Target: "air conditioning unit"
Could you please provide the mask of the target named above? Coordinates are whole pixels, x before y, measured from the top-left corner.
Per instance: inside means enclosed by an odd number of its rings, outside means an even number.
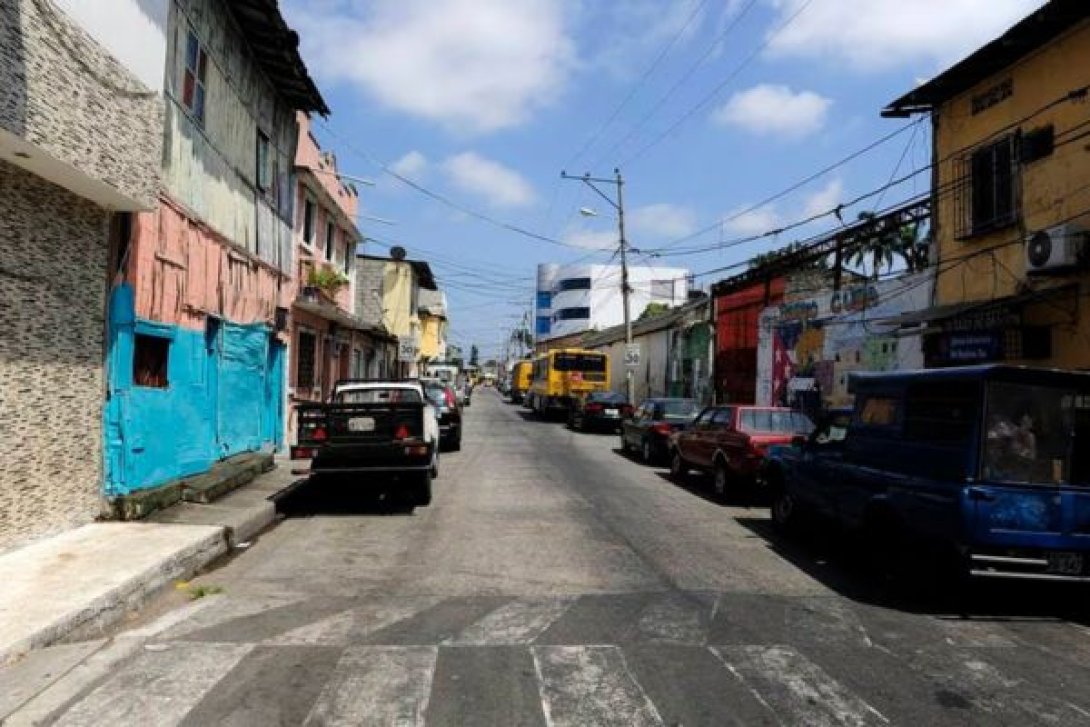
[[[1027,272],[1031,274],[1039,274],[1062,271],[1080,266],[1085,262],[1087,246],[1087,230],[1072,224],[1064,224],[1030,234],[1025,241]]]

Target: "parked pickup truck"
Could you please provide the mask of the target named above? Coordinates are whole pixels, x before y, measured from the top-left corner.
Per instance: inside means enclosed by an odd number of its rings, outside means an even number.
[[[925,557],[927,562],[954,566],[957,576],[1090,582],[1090,374],[1000,365],[991,365],[899,373],[854,375],[849,384],[856,400],[849,426],[820,426],[812,435],[769,453],[764,475],[773,494],[772,522],[786,529],[805,513],[818,514],[844,527],[864,531],[875,554],[898,559],[907,554]]]
[[[310,475],[358,476],[362,485],[395,485],[400,496],[416,507],[430,504],[432,479],[438,475],[439,453],[439,433],[435,410],[426,397],[421,383],[415,381],[370,380],[345,380],[337,383],[328,403],[301,405],[297,407],[297,444],[291,448],[291,459],[310,459]]]

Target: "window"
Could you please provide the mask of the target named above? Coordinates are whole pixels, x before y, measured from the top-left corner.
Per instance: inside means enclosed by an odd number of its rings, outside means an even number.
[[[765,432],[788,433],[798,435],[808,435],[813,431],[814,425],[804,413],[793,411],[752,409],[750,410],[743,410],[740,416],[740,428],[747,432]]]
[[[133,372],[133,381],[136,386],[156,388],[168,388],[168,368],[170,339],[162,337],[136,333],[134,343]]]
[[[962,443],[968,441],[976,418],[977,404],[977,393],[975,387],[962,382],[941,383],[931,382],[926,385],[914,386],[909,389],[905,407],[905,438],[911,440],[936,443]]]
[[[675,293],[675,280],[653,280],[651,283],[651,296],[653,300],[668,301],[673,301]]]
[[[301,331],[298,336],[298,349],[296,355],[297,366],[296,387],[302,389],[310,389],[314,387],[315,379],[316,336],[312,333]]]
[[[588,276],[583,278],[573,278],[560,281],[557,287],[557,291],[584,290],[591,290],[591,280]]]
[[[183,77],[182,102],[185,107],[199,124],[203,125],[205,118],[207,54],[193,31],[189,30],[187,35],[186,46],[185,69]]]
[[[733,424],[733,409],[729,408],[717,409],[711,421],[712,426],[719,429],[727,429]]]
[[[354,256],[352,253],[352,242],[346,233],[345,237],[346,239],[346,244],[344,250],[344,255],[343,270],[346,275],[350,273]]]
[[[873,396],[868,396],[864,400],[860,408],[859,420],[862,425],[873,426],[892,426],[896,424],[899,405],[899,400],[893,397]]]
[[[328,262],[333,260],[333,254],[335,246],[336,228],[332,222],[328,222],[326,227],[325,248],[325,258]]]
[[[304,211],[303,234],[304,241],[309,245],[313,245],[315,233],[315,203],[307,197],[304,202]]]
[[[551,293],[546,291],[540,291],[537,293],[536,304],[538,309],[542,310],[551,308]]]
[[[558,353],[554,355],[553,364],[554,369],[559,372],[568,371],[591,372],[600,373],[606,371],[606,356],[594,354]]]
[[[338,403],[358,404],[381,403],[422,403],[420,392],[414,389],[401,388],[393,389],[372,389],[348,389],[337,392],[335,398]]]
[[[575,307],[560,309],[554,316],[555,320],[584,320],[590,318],[590,307]]]
[[[958,236],[963,238],[982,234],[1014,224],[1018,216],[1018,200],[1016,156],[1014,150],[1014,135],[1009,135],[998,141],[988,144],[973,151],[961,160],[961,177],[963,181],[959,189],[959,223]]]
[[[689,420],[696,416],[699,410],[696,402],[688,400],[672,400],[659,405],[656,416],[659,418]]]
[[[538,316],[536,319],[536,323],[535,330],[537,335],[543,335],[548,334],[551,330],[551,319],[547,316]]]
[[[1084,440],[1078,425],[1086,398],[1065,390],[1050,387],[1008,383],[990,383],[987,391],[983,478],[991,480],[1047,484],[1077,481],[1080,477],[1071,475],[1072,453],[1079,454],[1072,444]]]
[[[256,174],[257,186],[263,192],[269,191],[272,186],[272,182],[273,176],[270,161],[270,141],[268,136],[260,130],[258,130],[257,139],[257,146],[256,161],[257,165]]]

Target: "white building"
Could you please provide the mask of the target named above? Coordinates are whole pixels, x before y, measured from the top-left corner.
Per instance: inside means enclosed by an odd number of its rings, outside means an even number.
[[[623,323],[624,317],[621,284],[622,273],[620,265],[574,265],[540,264],[538,268],[535,307],[535,337],[540,340],[564,336],[590,330],[600,330]],[[689,271],[683,268],[629,266],[630,315],[634,322],[650,303],[663,303],[675,308],[688,302]]]

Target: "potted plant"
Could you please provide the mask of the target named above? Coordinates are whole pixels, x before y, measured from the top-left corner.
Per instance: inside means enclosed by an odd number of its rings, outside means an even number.
[[[347,277],[335,269],[327,268],[311,268],[308,274],[307,285],[303,288],[304,296],[306,296],[309,288],[320,290],[328,296],[333,297],[341,287],[347,285],[349,281]]]

